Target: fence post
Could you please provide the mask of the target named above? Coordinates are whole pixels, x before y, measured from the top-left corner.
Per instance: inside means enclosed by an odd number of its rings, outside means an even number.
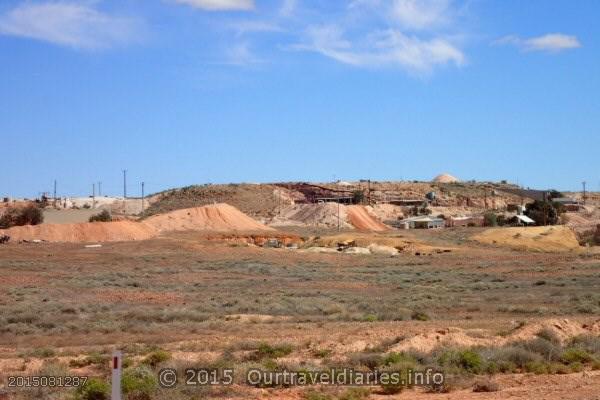
[[[111,400],[122,400],[121,386],[122,364],[122,353],[119,351],[114,351],[112,356],[111,365],[112,376],[111,385]]]

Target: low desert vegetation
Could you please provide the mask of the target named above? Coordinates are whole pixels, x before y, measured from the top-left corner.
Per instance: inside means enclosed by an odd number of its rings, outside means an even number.
[[[41,224],[44,220],[42,209],[35,205],[30,205],[23,207],[9,207],[0,217],[0,229],[6,229],[14,226],[35,225]]]
[[[90,215],[89,222],[108,222],[112,221],[112,217],[109,211],[107,210],[103,210],[99,213],[91,216]]]

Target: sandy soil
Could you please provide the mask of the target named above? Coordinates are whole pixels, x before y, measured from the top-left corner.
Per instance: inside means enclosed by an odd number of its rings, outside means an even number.
[[[200,231],[272,231],[273,229],[262,224],[246,215],[234,207],[227,204],[217,204],[200,207],[173,211],[169,213],[153,216],[143,221],[147,225],[161,232],[193,230]]]
[[[550,226],[552,227],[499,228],[488,229],[479,234],[474,236],[472,239],[482,243],[505,246],[516,249],[535,251],[574,251],[580,249],[580,245],[574,232],[570,228],[562,226]]]
[[[81,223],[88,222],[90,217],[99,213],[103,210],[100,209],[44,209],[44,224],[64,224]]]
[[[156,235],[157,231],[151,226],[131,221],[116,221],[114,222],[78,223],[74,224],[45,224],[33,226],[23,226],[15,227],[5,230],[0,230],[0,234],[7,234],[13,242],[39,240],[51,242],[63,242],[86,243],[122,241],[131,241],[148,239]]]

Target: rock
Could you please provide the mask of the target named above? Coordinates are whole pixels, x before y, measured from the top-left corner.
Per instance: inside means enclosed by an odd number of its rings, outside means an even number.
[[[389,246],[374,244],[370,244],[368,248],[372,254],[383,255],[393,256],[398,254],[398,250],[396,248]]]
[[[311,247],[309,248],[304,250],[304,251],[314,253],[338,253],[338,251],[336,249],[327,247]]]
[[[346,254],[352,254],[365,255],[369,255],[372,253],[371,252],[368,248],[358,247],[351,247],[344,250],[345,255]]]

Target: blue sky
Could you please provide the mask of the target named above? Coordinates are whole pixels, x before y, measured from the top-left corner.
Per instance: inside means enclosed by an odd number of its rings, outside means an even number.
[[[444,171],[463,179],[508,180],[527,186],[578,190],[585,179],[591,189],[600,190],[600,24],[600,1],[375,0],[333,1],[283,0],[93,0],[87,1],[5,0],[0,3],[0,142],[4,172],[0,177],[0,195],[31,196],[51,190],[53,179],[59,180],[59,194],[89,194],[93,182],[102,181],[104,194],[120,194],[122,168],[129,170],[130,194],[139,194],[139,182],[145,181],[147,192],[196,183],[259,182],[297,180],[328,181],[334,179],[427,180]]]

